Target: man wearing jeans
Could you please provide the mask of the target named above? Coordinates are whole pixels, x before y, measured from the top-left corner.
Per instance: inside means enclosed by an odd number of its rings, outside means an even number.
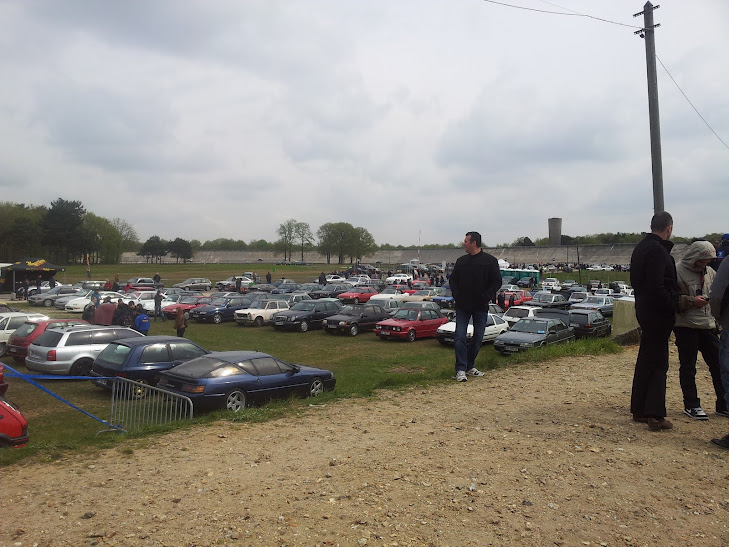
[[[489,302],[495,299],[497,292],[501,285],[501,277],[497,258],[481,250],[482,241],[479,232],[471,231],[466,234],[463,245],[467,254],[460,257],[456,262],[450,277],[450,286],[455,301],[456,313],[456,326],[454,338],[456,381],[465,382],[468,376],[483,376],[484,373],[475,368],[475,361],[481,347],[485,328],[487,323]],[[469,344],[467,338],[467,330],[469,321],[473,321],[473,334]]]
[[[725,394],[725,402],[729,407],[729,259],[723,259],[713,281],[709,297],[712,313],[719,323],[722,329],[720,335],[721,345],[719,357],[719,366]],[[729,433],[723,437],[712,439],[712,443],[724,448],[729,449]]]

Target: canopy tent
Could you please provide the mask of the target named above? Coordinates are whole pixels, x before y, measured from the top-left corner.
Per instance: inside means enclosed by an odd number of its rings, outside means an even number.
[[[14,291],[16,287],[16,275],[19,273],[22,280],[27,276],[31,282],[40,274],[44,280],[48,280],[51,276],[55,276],[58,271],[65,271],[65,268],[54,265],[41,258],[26,258],[0,269],[0,286],[2,286],[4,291]],[[12,272],[12,279],[9,278]]]

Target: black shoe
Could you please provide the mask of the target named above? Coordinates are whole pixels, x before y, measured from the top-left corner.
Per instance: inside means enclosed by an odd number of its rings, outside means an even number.
[[[652,431],[668,430],[673,428],[673,424],[664,418],[658,418],[650,417],[648,420],[648,428]]]
[[[727,434],[727,435],[721,438],[716,438],[711,440],[712,443],[723,448],[728,449],[729,449],[729,434]]]

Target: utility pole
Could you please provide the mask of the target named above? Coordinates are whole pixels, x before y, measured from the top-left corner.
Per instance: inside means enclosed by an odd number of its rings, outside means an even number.
[[[653,6],[649,0],[644,6],[644,11],[634,14],[634,17],[644,15],[644,28],[634,33],[645,39],[648,94],[651,149],[653,184],[654,214],[665,210],[664,203],[661,145],[656,62],[655,41],[654,29],[661,24],[654,24],[653,11],[659,8],[659,5]]]

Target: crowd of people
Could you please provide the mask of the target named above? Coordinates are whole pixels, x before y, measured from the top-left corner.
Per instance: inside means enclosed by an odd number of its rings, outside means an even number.
[[[91,294],[91,303],[84,311],[81,318],[92,324],[104,325],[108,326],[115,325],[130,327],[145,335],[148,334],[150,326],[150,320],[141,304],[136,304],[133,300],[127,304],[120,298],[116,304],[112,302],[112,298],[108,296],[100,303],[100,296],[96,290]]]

